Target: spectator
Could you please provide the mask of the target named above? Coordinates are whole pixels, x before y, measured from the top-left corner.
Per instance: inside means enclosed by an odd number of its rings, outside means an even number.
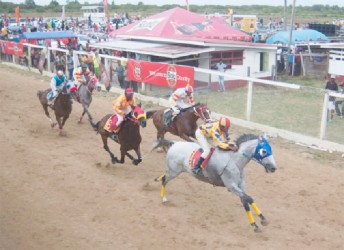
[[[341,117],[339,118],[344,118],[344,99],[339,100],[335,101],[335,109],[337,116]],[[343,82],[339,84],[339,87],[342,88],[338,91],[343,94],[344,94],[344,80]],[[341,111],[339,108],[340,104],[341,106]]]
[[[98,52],[94,53],[93,51],[93,61],[94,71],[94,75],[99,79],[101,78],[100,65],[100,61]]]
[[[56,72],[60,70],[63,71],[64,75],[65,73],[65,60],[64,56],[60,53],[57,53],[55,62]]]
[[[335,75],[331,75],[330,79],[326,84],[325,89],[338,92],[338,86],[336,82],[335,81],[336,76]],[[329,120],[330,122],[333,118],[334,113],[335,109],[335,103],[334,105],[335,100],[335,97],[331,96],[329,98],[328,109],[330,113],[330,118]]]
[[[216,64],[216,69],[221,72],[225,72],[225,70],[227,67],[228,66],[224,64],[222,60],[220,60],[220,62]],[[220,92],[224,92],[225,91],[224,80],[224,76],[220,76],[219,74],[219,90]]]
[[[67,59],[66,62],[69,75],[69,80],[74,80],[73,74],[74,68],[74,64],[72,54],[72,52],[69,52],[71,53],[67,55]]]
[[[118,80],[119,83],[121,88],[123,89],[125,88],[124,83],[124,68],[121,64],[121,62],[122,61],[118,60],[118,64],[115,69],[114,72],[116,72]]]
[[[54,72],[55,58],[55,56],[52,50],[50,50],[50,69],[53,74]]]

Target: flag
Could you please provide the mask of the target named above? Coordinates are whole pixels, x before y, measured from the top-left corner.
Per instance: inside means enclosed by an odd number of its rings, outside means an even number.
[[[111,32],[110,31],[110,20],[108,10],[108,0],[103,0],[104,10],[105,13],[107,18],[107,33]]]
[[[187,10],[188,12],[189,10],[189,5],[188,0],[186,0]]]
[[[64,20],[65,18],[65,7],[63,4],[62,9],[61,20]]]
[[[19,6],[15,8],[15,12],[16,20],[17,25],[19,26],[20,22],[20,11]]]

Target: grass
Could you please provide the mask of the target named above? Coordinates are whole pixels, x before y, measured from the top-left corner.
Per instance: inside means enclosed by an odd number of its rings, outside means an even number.
[[[291,82],[300,84],[305,87],[300,90],[293,90],[276,87],[254,86],[253,94],[252,121],[258,123],[314,137],[319,137],[323,104],[323,95],[319,90],[315,91],[314,87],[323,86],[325,82],[318,80],[319,81],[309,78],[297,78]],[[207,102],[208,107],[215,112],[246,120],[247,87],[243,87],[225,92],[226,93],[210,92],[196,93],[195,96],[196,101]],[[328,124],[325,139],[339,143],[344,144],[344,134],[342,131],[344,124],[344,119],[340,119],[337,116],[333,121]]]

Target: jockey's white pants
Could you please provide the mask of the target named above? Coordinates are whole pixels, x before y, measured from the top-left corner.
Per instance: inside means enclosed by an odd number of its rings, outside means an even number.
[[[176,117],[180,112],[180,109],[176,106],[175,106],[171,107],[171,108],[173,112],[172,115],[174,116],[172,117]]]
[[[54,101],[57,96],[58,92],[58,91],[62,91],[62,90],[64,86],[64,84],[59,85],[61,86],[56,87],[55,84],[51,83],[50,88],[51,86],[52,91],[47,94],[48,103],[50,100],[50,102]]]
[[[117,128],[124,119],[124,115],[116,113],[117,119],[116,126]],[[131,111],[132,110],[130,106],[129,106],[124,110],[123,111],[125,114],[126,115],[130,113]]]
[[[201,155],[204,159],[207,157],[210,152],[211,147],[215,147],[216,145],[212,139],[207,137],[202,134],[200,129],[198,128],[195,133],[196,138],[201,147],[204,151],[203,152]]]

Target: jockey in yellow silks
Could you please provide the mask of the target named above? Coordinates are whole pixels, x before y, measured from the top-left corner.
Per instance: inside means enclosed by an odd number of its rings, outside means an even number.
[[[63,88],[67,78],[66,77],[63,72],[64,71],[59,70],[55,76],[51,79],[50,85],[51,91],[47,94],[48,104],[52,109],[53,107],[53,105],[56,98],[59,92],[62,91]]]
[[[124,94],[119,96],[113,103],[114,110],[116,115],[117,115],[117,121],[115,125],[112,124],[111,127],[118,127],[124,119],[124,116],[130,113],[133,107],[134,108],[136,105],[136,101],[135,101],[133,89],[129,88],[126,88]]]
[[[189,85],[187,85],[184,87],[176,89],[169,99],[170,106],[173,112],[173,117],[175,117],[180,113],[180,109],[182,109],[187,108],[191,106],[195,103],[193,97],[193,87]]]
[[[219,121],[216,121],[211,123],[207,123],[202,125],[196,130],[195,135],[198,142],[203,150],[204,150],[199,160],[193,170],[194,174],[199,174],[201,170],[201,165],[204,160],[208,155],[212,146],[216,146],[222,149],[227,150],[231,150],[236,151],[239,149],[231,139],[229,135],[230,121],[227,117],[221,117]]]
[[[78,90],[81,85],[86,83],[86,79],[85,76],[91,77],[92,73],[88,68],[86,64],[81,64],[81,66],[76,69],[75,70],[73,76],[74,74],[74,79],[76,80],[78,85]]]

